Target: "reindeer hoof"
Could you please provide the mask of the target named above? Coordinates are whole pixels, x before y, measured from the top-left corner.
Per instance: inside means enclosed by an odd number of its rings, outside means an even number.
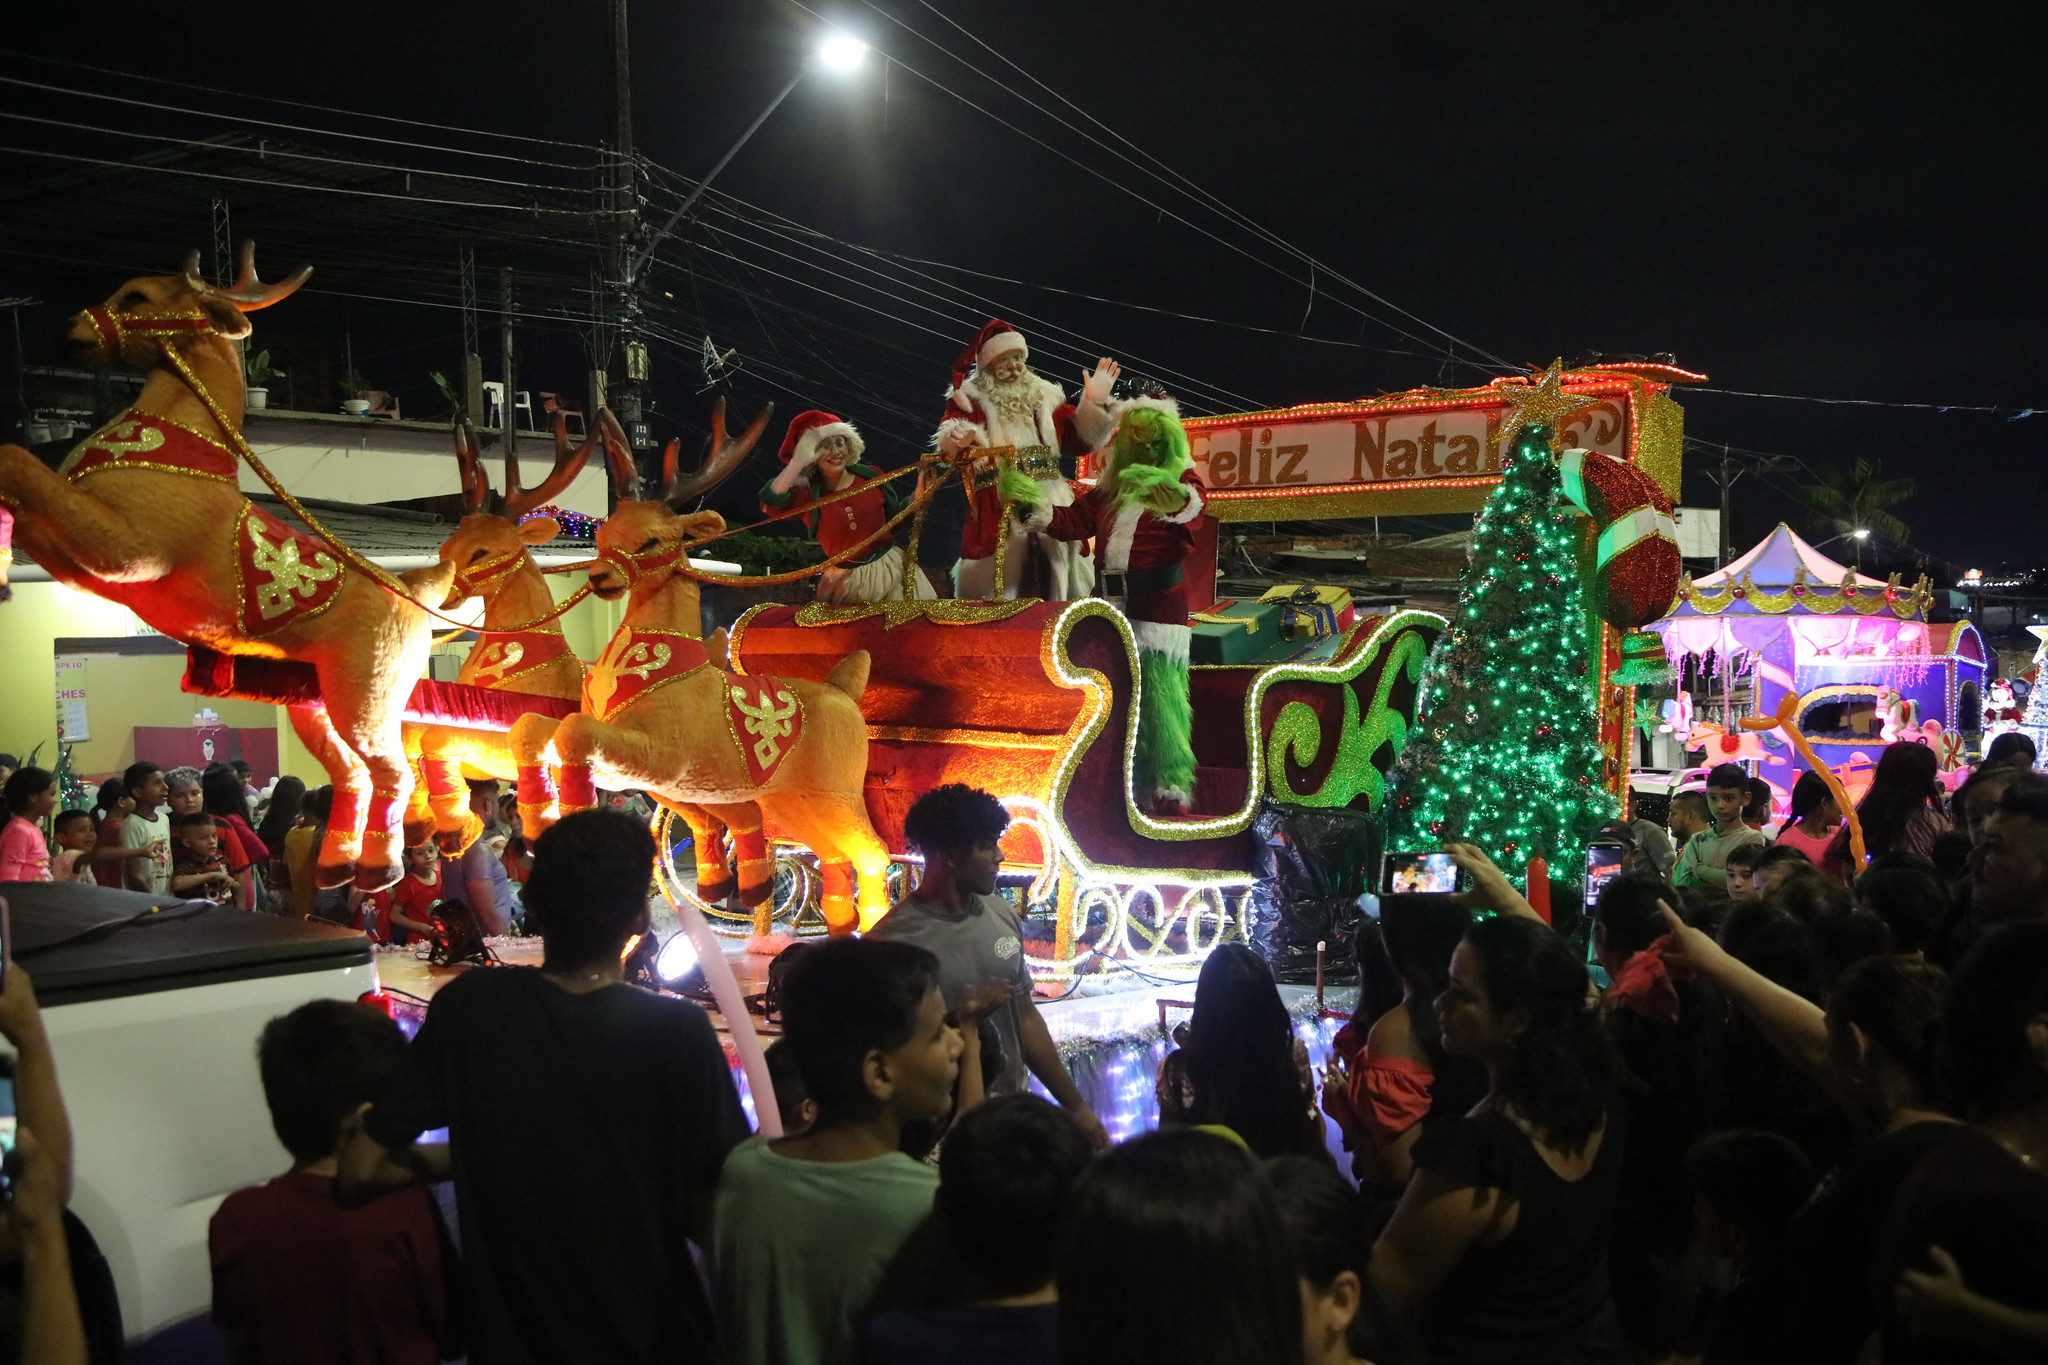
[[[403,868],[394,862],[373,864],[365,862],[357,864],[353,880],[353,886],[366,892],[380,891],[396,884],[403,874]]]
[[[402,834],[405,847],[409,848],[416,847],[431,840],[435,834],[435,827],[432,818],[415,821],[408,819],[403,824]]]
[[[459,858],[475,843],[482,833],[481,819],[473,812],[465,812],[461,826],[455,829],[443,829],[436,832],[435,839],[443,854],[451,858]]]
[[[315,886],[321,890],[330,890],[349,886],[355,881],[357,862],[333,863],[322,861],[315,867]]]

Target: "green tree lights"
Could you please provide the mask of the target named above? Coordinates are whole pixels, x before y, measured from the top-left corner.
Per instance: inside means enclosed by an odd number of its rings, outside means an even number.
[[[1588,668],[1593,645],[1577,561],[1579,527],[1562,502],[1551,425],[1517,424],[1500,485],[1475,523],[1472,564],[1464,577],[1458,615],[1433,649],[1422,679],[1417,718],[1394,768],[1387,837],[1388,849],[1428,849],[1450,838],[1475,843],[1510,872],[1539,855],[1555,870],[1574,868],[1589,836],[1618,810],[1606,788]]]

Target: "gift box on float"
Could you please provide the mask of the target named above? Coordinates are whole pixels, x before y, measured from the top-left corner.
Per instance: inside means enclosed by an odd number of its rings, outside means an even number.
[[[1279,626],[1283,639],[1302,640],[1334,635],[1354,624],[1355,615],[1349,590],[1341,587],[1318,585],[1278,585],[1268,590],[1260,599],[1261,603],[1278,605],[1280,615]]]
[[[1280,633],[1280,608],[1276,604],[1224,598],[1205,611],[1190,613],[1190,663],[1201,665],[1247,664],[1257,662],[1288,649],[1289,643]]]

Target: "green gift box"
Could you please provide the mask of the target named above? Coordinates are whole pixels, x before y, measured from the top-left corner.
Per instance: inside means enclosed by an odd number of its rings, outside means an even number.
[[[1191,662],[1198,665],[1245,664],[1257,662],[1293,647],[1280,633],[1280,605],[1223,598],[1206,610],[1190,615],[1191,636],[1190,649]]]

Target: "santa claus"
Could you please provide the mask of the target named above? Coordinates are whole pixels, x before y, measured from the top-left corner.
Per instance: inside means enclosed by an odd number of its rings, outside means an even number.
[[[946,413],[936,434],[938,452],[958,464],[976,447],[1014,450],[1005,460],[984,457],[965,464],[969,498],[956,579],[958,597],[973,599],[1028,596],[1064,601],[1089,595],[1094,575],[1083,547],[1038,534],[1006,530],[996,483],[1002,464],[1037,481],[1044,504],[1070,506],[1076,494],[1068,482],[1079,460],[1106,440],[1115,427],[1107,404],[1120,367],[1105,356],[1093,372],[1084,372],[1080,404],[1070,403],[1063,388],[1029,369],[1026,339],[1005,321],[989,322],[956,362]],[[1000,592],[997,571],[1001,551]]]
[[[1072,504],[1057,507],[1032,496],[1037,488],[1015,470],[1003,473],[1000,489],[1012,501],[1019,525],[1071,545],[1093,539],[1096,593],[1121,609],[1132,630],[1140,666],[1139,716],[1132,777],[1133,796],[1150,812],[1161,815],[1187,815],[1195,779],[1189,666],[1191,635],[1182,563],[1194,547],[1191,527],[1204,511],[1203,488],[1192,467],[1189,442],[1172,399],[1139,397],[1114,410],[1114,438],[1105,453],[1100,481]]]
[[[804,521],[829,558],[849,557],[822,571],[815,596],[821,602],[845,604],[903,600],[906,556],[883,529],[905,502],[892,485],[876,485],[834,502],[826,499],[879,476],[878,470],[858,462],[866,447],[856,427],[835,415],[814,409],[793,417],[779,452],[785,467],[761,489],[758,501],[770,515],[819,503]],[[920,599],[937,596],[921,570],[911,575],[913,594]]]

